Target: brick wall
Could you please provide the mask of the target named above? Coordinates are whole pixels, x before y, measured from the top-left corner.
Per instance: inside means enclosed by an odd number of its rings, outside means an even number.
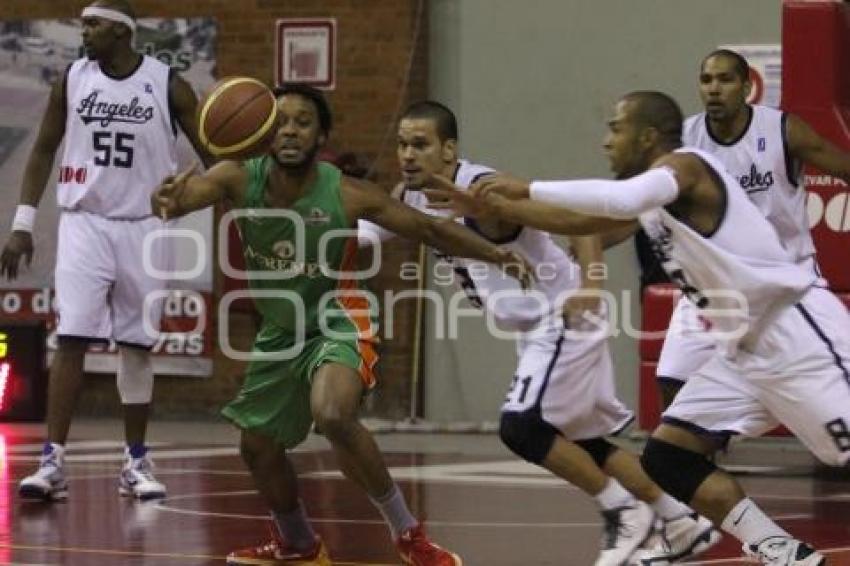
[[[388,188],[397,180],[394,157],[395,121],[398,110],[408,102],[427,95],[427,0],[134,0],[138,17],[213,17],[218,22],[217,61],[219,75],[251,75],[270,83],[274,80],[274,25],[276,18],[335,17],[338,24],[337,87],[328,95],[335,117],[330,147],[338,151],[355,151],[371,166],[377,182]],[[216,413],[221,404],[231,398],[241,382],[242,365],[216,354],[214,378],[207,380],[177,377],[158,378],[155,394],[157,415],[191,416]],[[383,384],[367,407],[375,414],[396,418],[407,415],[408,381],[413,330],[411,301],[406,301],[395,312],[395,340],[383,342],[381,369]],[[0,20],[65,18],[76,17],[88,1],[70,0],[6,0],[0,4]],[[81,401],[80,413],[113,414],[119,410],[113,378],[93,375]],[[388,288],[404,288],[395,276],[399,263],[416,259],[414,245],[394,242],[386,247],[383,271],[369,286],[379,293]],[[234,316],[230,328],[234,347],[249,348],[254,329],[250,314]]]

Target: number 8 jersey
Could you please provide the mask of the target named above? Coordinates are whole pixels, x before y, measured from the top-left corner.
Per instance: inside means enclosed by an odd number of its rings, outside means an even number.
[[[114,219],[137,219],[151,216],[149,195],[163,178],[176,172],[176,124],[172,118],[168,100],[169,66],[149,56],[142,56],[139,66],[125,78],[112,77],[102,71],[97,61],[81,58],[71,64],[66,73],[64,88],[66,111],[65,144],[59,171],[57,202],[62,209],[83,211]]]

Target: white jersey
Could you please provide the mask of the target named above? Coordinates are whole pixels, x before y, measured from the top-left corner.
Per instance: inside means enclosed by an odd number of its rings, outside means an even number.
[[[143,56],[140,66],[129,76],[121,79],[111,78],[101,70],[98,62],[83,58],[72,63],[67,73],[65,87],[66,112],[65,147],[60,166],[57,200],[62,209],[83,211],[114,219],[137,219],[151,216],[150,195],[163,178],[174,173],[177,166],[175,149],[176,133],[168,102],[169,67],[152,57]]]
[[[556,244],[548,233],[527,227],[519,227],[516,233],[503,240],[493,242],[517,252],[526,258],[535,270],[537,277],[534,287],[529,291],[523,291],[517,281],[503,273],[501,269],[479,261],[462,258],[453,258],[435,251],[437,256],[451,263],[460,284],[473,304],[487,309],[501,328],[508,330],[526,330],[535,325],[548,315],[557,314],[567,294],[580,286],[580,268],[561,247]],[[467,188],[482,176],[495,172],[491,168],[460,160],[453,181],[461,188]],[[427,197],[419,191],[405,190],[402,196],[403,202],[430,215],[448,216],[449,212],[428,208]],[[473,218],[459,218],[458,221],[484,237]]]
[[[737,139],[729,143],[723,143],[717,140],[708,129],[707,117],[704,112],[687,118],[683,128],[683,142],[685,146],[698,148],[713,154],[738,181],[751,200],[774,227],[784,247],[789,251],[796,262],[811,270],[816,270],[815,249],[810,232],[806,204],[806,190],[798,185],[799,164],[794,161],[788,152],[785,129],[787,115],[783,112],[766,106],[753,105],[750,120],[743,134]]]
[[[709,166],[723,183],[726,197],[726,207],[722,220],[714,233],[705,237],[678,220],[664,208],[653,209],[641,215],[640,220],[665,270],[688,298],[700,308],[700,314],[713,330],[725,334],[719,338],[728,354],[740,346],[746,348],[753,343],[761,329],[780,308],[795,303],[816,280],[816,274],[795,264],[788,251],[783,248],[773,227],[763,218],[719,160],[706,152],[691,148],[682,148],[676,152],[693,153]]]

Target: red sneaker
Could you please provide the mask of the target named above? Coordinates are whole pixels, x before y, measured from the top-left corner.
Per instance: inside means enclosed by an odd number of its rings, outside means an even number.
[[[404,532],[395,543],[404,563],[411,566],[462,566],[462,561],[459,556],[444,549],[430,541],[427,537],[422,526],[419,525]]]
[[[226,560],[227,565],[291,566],[332,566],[325,546],[321,540],[317,537],[315,547],[307,552],[295,550],[287,547],[285,543],[272,528],[272,537],[270,541],[260,546],[234,551],[227,555]]]

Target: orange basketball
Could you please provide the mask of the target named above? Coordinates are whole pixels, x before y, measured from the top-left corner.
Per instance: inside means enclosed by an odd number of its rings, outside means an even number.
[[[200,140],[204,147],[214,156],[225,159],[246,159],[262,155],[267,152],[277,130],[277,105],[274,95],[268,87],[258,80],[248,77],[228,77],[217,82],[200,105],[198,124]]]

